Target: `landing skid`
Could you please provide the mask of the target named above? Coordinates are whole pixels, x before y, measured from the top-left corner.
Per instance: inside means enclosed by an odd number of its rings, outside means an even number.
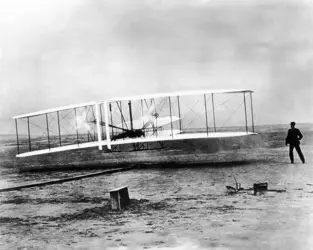
[[[152,150],[159,149],[157,150],[164,149],[165,147],[163,142],[159,141],[159,143],[158,141],[159,147],[151,147],[149,146],[149,142],[145,142],[139,143],[141,142],[135,143],[133,143],[133,150],[131,151],[141,151]]]

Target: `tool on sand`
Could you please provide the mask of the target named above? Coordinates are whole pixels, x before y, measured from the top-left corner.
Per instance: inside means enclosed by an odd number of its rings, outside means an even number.
[[[251,188],[245,189],[241,187],[241,183],[238,183],[235,177],[234,177],[236,185],[236,187],[228,186],[226,186],[228,193],[233,194],[237,193],[240,191],[253,191],[253,195],[262,194],[266,192],[286,192],[286,190],[280,189],[268,189],[268,184],[267,182],[261,183],[260,182],[256,183],[253,184],[253,188]]]

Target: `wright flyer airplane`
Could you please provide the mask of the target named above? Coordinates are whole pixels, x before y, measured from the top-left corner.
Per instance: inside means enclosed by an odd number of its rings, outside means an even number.
[[[239,90],[209,90],[177,92],[126,97],[77,104],[30,113],[13,117],[16,127],[17,149],[17,157],[22,157],[53,153],[70,150],[97,147],[104,152],[111,153],[121,149],[126,145],[134,150],[161,149],[165,143],[173,141],[187,141],[201,139],[239,137],[254,135],[254,125],[252,95],[253,91],[248,89]]]

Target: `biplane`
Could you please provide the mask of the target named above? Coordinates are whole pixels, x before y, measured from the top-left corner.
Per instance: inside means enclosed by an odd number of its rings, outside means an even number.
[[[145,150],[149,143],[162,143],[171,141],[184,140],[236,137],[254,135],[254,129],[252,95],[253,91],[248,89],[239,90],[209,90],[178,92],[135,96],[110,99],[103,101],[97,101],[66,106],[39,111],[13,117],[16,126],[17,148],[17,157],[23,157],[85,148],[96,147],[107,152],[114,152],[119,145],[133,145],[134,150]]]

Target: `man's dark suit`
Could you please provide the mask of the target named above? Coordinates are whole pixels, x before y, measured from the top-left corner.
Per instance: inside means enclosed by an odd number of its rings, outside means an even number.
[[[292,128],[288,130],[288,134],[286,138],[286,145],[289,144],[289,154],[291,162],[292,163],[294,162],[293,149],[295,148],[300,158],[303,163],[305,162],[305,160],[300,147],[300,141],[303,137],[299,129],[295,128]]]

